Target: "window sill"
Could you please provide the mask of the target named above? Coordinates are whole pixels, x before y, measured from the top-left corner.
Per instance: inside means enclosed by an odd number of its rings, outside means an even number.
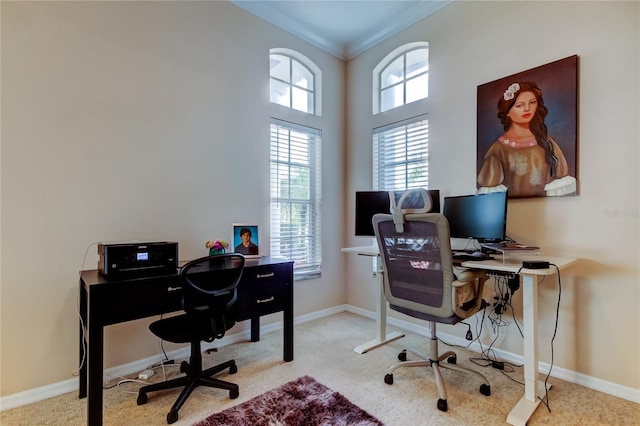
[[[296,272],[294,269],[294,281],[299,281],[312,279],[316,279],[321,277],[321,273],[322,272],[318,271]]]

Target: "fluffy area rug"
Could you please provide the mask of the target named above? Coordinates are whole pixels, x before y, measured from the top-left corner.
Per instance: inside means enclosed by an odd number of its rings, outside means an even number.
[[[384,424],[351,402],[347,398],[318,382],[309,376],[304,376],[238,405],[212,415],[198,422],[193,426],[219,426],[223,425],[244,426],[372,426],[380,426]]]

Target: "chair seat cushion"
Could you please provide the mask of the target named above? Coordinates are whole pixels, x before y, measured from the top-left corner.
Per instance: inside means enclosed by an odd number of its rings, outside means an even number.
[[[158,337],[164,340],[175,343],[186,343],[194,341],[212,340],[221,332],[222,334],[235,325],[235,320],[230,319],[226,319],[224,323],[224,327],[218,326],[221,329],[216,332],[211,322],[191,315],[184,314],[155,321],[149,325],[150,331]]]
[[[445,318],[433,315],[428,314],[414,310],[390,304],[391,309],[405,314],[410,316],[431,322],[434,322],[448,324],[455,324],[463,320],[459,317],[457,315],[453,315],[449,317]]]

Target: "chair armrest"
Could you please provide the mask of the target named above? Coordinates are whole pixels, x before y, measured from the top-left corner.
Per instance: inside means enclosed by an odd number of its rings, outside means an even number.
[[[454,272],[456,279],[452,284],[455,287],[459,287],[473,280],[483,278],[485,275],[484,271],[475,269],[466,269],[454,267]]]
[[[468,281],[461,281],[457,280],[452,283],[452,296],[454,303],[453,310],[455,314],[461,318],[467,318],[482,309],[483,303],[483,295],[484,283],[488,280],[483,271],[471,270],[467,270],[468,273],[466,277],[475,276]]]

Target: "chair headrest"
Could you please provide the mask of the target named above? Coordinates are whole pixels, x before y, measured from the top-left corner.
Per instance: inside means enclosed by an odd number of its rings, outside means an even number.
[[[400,233],[404,232],[404,215],[410,213],[426,213],[430,211],[432,207],[432,200],[428,191],[420,188],[421,189],[411,189],[404,192],[401,196],[396,204],[395,199],[395,195],[393,191],[389,192],[391,207],[391,212],[395,226],[396,232]],[[403,208],[403,203],[410,195],[417,193],[422,200],[422,207],[418,207],[414,205]]]

